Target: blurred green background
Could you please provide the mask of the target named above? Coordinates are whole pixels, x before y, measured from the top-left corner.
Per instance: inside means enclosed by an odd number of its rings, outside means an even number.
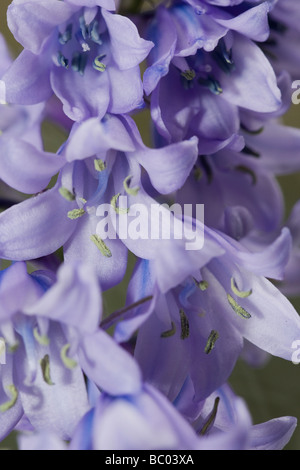
[[[265,367],[259,369],[251,368],[241,361],[237,365],[232,375],[230,382],[236,393],[245,399],[251,412],[254,423],[259,423],[276,417],[290,415],[298,418],[299,425],[286,448],[288,450],[300,450],[300,367],[286,361],[276,358],[271,358]],[[300,173],[279,178],[280,183],[286,199],[286,215],[288,215],[292,206],[300,197]],[[6,18],[7,6],[12,2],[9,0],[1,0],[0,25],[0,32],[7,38],[13,57],[21,51],[21,47],[15,41],[7,27]],[[62,137],[57,129],[47,123],[44,127],[44,140],[46,149],[54,152],[57,148],[57,143]],[[124,301],[125,289],[122,285],[118,290],[114,290],[106,295],[105,302],[110,305],[110,310],[122,307]],[[300,128],[300,106],[292,105],[290,110],[284,118],[285,124]],[[16,445],[14,437],[9,437],[1,444],[0,448],[6,448],[15,449]],[[294,299],[293,302],[298,312],[300,312],[300,299]],[[299,66],[299,79],[300,77],[300,64]],[[140,124],[144,125],[142,119]],[[147,145],[147,134],[145,137]]]

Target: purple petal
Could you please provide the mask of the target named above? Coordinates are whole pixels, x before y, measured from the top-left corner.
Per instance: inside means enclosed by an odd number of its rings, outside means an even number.
[[[70,161],[78,159],[82,159],[93,156],[111,149],[126,151],[133,151],[135,148],[131,138],[121,120],[114,116],[107,115],[103,120],[96,118],[87,119],[76,128],[74,130],[65,148],[66,159]]]
[[[273,419],[263,423],[252,426],[250,433],[250,439],[249,448],[252,450],[282,450],[286,445],[289,441],[293,434],[297,425],[297,418],[287,416]]]
[[[7,138],[4,137],[0,139],[0,152],[5,158],[0,158],[0,178],[12,187],[22,192],[30,194],[36,193],[44,189],[50,181],[52,176],[54,176],[64,164],[64,158],[61,156],[41,151],[28,142],[17,139]]]
[[[97,274],[102,287],[105,290],[118,284],[124,277],[127,267],[127,256],[128,250],[121,240],[112,238],[104,241],[109,251],[106,257],[91,239],[92,236],[96,234],[101,238],[101,235],[97,229],[97,225],[99,221],[97,217],[86,214],[78,222],[75,230],[64,246],[64,258],[66,263],[72,263],[83,260],[92,265]]]
[[[269,6],[267,2],[263,2],[263,3],[255,7],[251,8],[240,14],[230,19],[226,19],[215,17],[218,24],[219,24],[229,29],[234,30],[251,39],[255,41],[266,41],[269,35],[269,29],[268,18]]]
[[[57,186],[53,188],[13,206],[6,210],[0,214],[0,256],[5,259],[18,260],[34,259],[52,253],[62,246],[72,233],[75,227],[77,221],[69,219],[67,215],[68,211],[74,208],[75,204],[64,199],[59,192]]]
[[[0,293],[0,318],[2,322],[10,318],[20,310],[37,301],[42,294],[42,289],[32,279],[28,274],[26,264],[22,262],[17,262],[1,272]],[[16,297],[15,292],[19,292]]]
[[[151,50],[147,61],[149,65],[143,76],[144,88],[147,95],[148,95],[154,90],[160,79],[162,77],[168,73],[170,63],[174,55],[177,37],[176,32],[172,18],[166,9],[161,7],[157,9],[157,19],[152,27],[153,31],[150,26],[149,35],[159,39],[152,50]]]
[[[23,45],[24,48],[36,54],[40,53],[46,41],[56,26],[67,21],[74,11],[72,7],[65,2],[59,2],[56,0],[40,0],[38,3],[33,0],[18,0],[12,2],[8,8],[7,15],[8,25],[16,40]]]
[[[112,13],[103,9],[102,14],[106,23],[110,37],[110,44],[112,55],[117,65],[120,70],[126,70],[137,66],[146,58],[153,46],[153,43],[145,40],[141,38],[135,25],[130,19],[124,16]],[[123,34],[119,34],[121,30]]]
[[[222,96],[230,102],[238,106],[246,108],[253,111],[264,112],[273,112],[279,109],[281,105],[281,94],[277,84],[275,73],[271,65],[259,47],[252,41],[242,35],[238,35],[235,39],[232,51],[235,65],[235,70],[229,75],[223,72],[221,73],[219,78],[223,91]],[[258,84],[258,86],[253,86],[253,84]],[[245,89],[248,91],[245,95]]]
[[[19,390],[24,410],[34,428],[38,431],[45,431],[54,432],[59,437],[66,439],[70,438],[77,423],[82,416],[86,413],[89,408],[85,383],[83,373],[78,365],[71,369],[66,367],[61,359],[60,352],[67,341],[60,328],[57,324],[53,324],[49,334],[50,342],[49,346],[43,346],[36,344],[37,356],[42,359],[47,354],[49,355],[50,379],[52,384],[47,383],[43,378],[42,367],[38,368],[37,375],[34,383],[29,385],[23,383],[23,367],[19,366],[17,373],[19,376]]]
[[[102,303],[100,287],[95,273],[91,266],[86,264],[77,264],[73,265],[64,263],[58,271],[56,283],[36,302],[31,304],[28,308],[23,308],[23,312],[28,315],[36,315],[46,317],[80,329],[80,331],[90,333],[96,330],[100,322],[102,314]]]
[[[157,149],[150,149],[145,147],[141,150],[134,153],[134,155],[139,163],[145,168],[155,189],[162,194],[168,194],[182,187],[198,157],[198,139],[195,137],[188,140]]]
[[[47,100],[53,93],[50,85],[49,74],[49,58],[46,50],[45,53],[38,56],[27,50],[23,50],[9,68],[2,78],[3,81],[5,100],[10,103],[29,105],[38,103]]]
[[[87,376],[99,386],[104,391],[112,395],[120,395],[136,393],[141,389],[141,375],[137,364],[133,358],[123,349],[107,334],[99,329],[98,332],[92,335],[87,335],[83,338],[79,352],[80,364]]]
[[[62,67],[57,67],[53,66],[51,73],[51,85],[54,92],[63,103],[63,109],[66,115],[71,119],[75,121],[79,121],[97,115],[101,119],[107,111],[110,101],[109,90],[110,82],[108,72],[109,68],[103,73],[99,73],[91,67],[86,67],[85,71],[83,76],[73,71],[66,70]]]

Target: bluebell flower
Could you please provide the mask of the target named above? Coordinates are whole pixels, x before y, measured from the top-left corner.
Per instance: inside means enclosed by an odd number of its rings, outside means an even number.
[[[36,431],[49,430],[64,439],[69,439],[77,422],[89,408],[88,396],[83,373],[112,395],[123,393],[134,393],[140,388],[140,375],[137,367],[127,352],[117,345],[99,326],[102,315],[102,300],[99,282],[92,268],[86,264],[62,265],[56,273],[46,270],[28,273],[24,262],[16,262],[1,273],[0,293],[1,303],[0,323],[1,341],[1,382],[0,409],[2,414],[1,440],[25,417]],[[97,358],[97,368],[95,368],[95,358]],[[14,295],[17,288],[18,296]]]
[[[91,115],[104,116],[107,111],[115,114],[128,112],[143,105],[143,91],[139,65],[148,54],[153,44],[140,38],[134,24],[126,17],[116,14],[110,10],[114,9],[114,2],[66,1],[50,0],[52,1],[20,1],[12,2],[8,9],[8,24],[17,41],[25,48],[2,78],[3,98],[6,102],[22,104],[33,104],[45,101],[54,94],[62,101],[66,115],[77,122]],[[124,31],[122,37],[118,34],[120,30]],[[121,80],[123,87],[118,86]]]
[[[215,257],[199,270],[191,268],[191,274],[170,291],[160,292],[152,262],[141,260],[137,265],[128,288],[128,304],[136,303],[136,307],[127,313],[125,317],[117,322],[114,334],[115,339],[122,343],[130,340],[134,333],[138,331],[134,353],[141,366],[145,378],[166,393],[172,383],[172,390],[168,392],[172,401],[183,384],[187,374],[191,376],[197,399],[204,399],[227,380],[243,350],[244,341],[252,343],[263,351],[288,360],[292,358],[292,345],[299,335],[299,317],[293,306],[267,278],[284,279],[284,270],[290,255],[291,240],[289,232],[286,228],[276,241],[260,253],[247,250],[232,239],[216,233],[214,235],[224,250],[224,254]],[[141,305],[137,301],[153,295],[153,301]],[[175,373],[177,380],[172,381]],[[106,321],[106,327],[111,325]]]
[[[18,434],[19,449],[25,450],[166,450],[281,450],[289,441],[295,429],[297,422],[295,418],[288,416],[273,419],[253,426],[249,411],[244,401],[233,392],[227,384],[217,390],[206,400],[198,404],[198,411],[194,420],[189,420],[182,415],[183,392],[175,403],[169,402],[159,391],[146,383],[139,394],[121,396],[113,398],[106,394],[98,393],[94,405],[78,424],[68,445],[54,434],[46,431],[37,433],[31,432]]]
[[[132,251],[136,256],[148,259],[155,258],[162,288],[166,289],[183,279],[191,269],[190,263],[198,267],[202,266],[213,256],[217,256],[221,251],[208,235],[205,244],[205,249],[195,255],[190,253],[186,258],[186,238],[176,239],[174,230],[183,232],[183,220],[172,216],[175,227],[167,240],[152,240],[149,233],[147,239],[132,240],[129,236],[121,237],[123,218],[117,207],[119,196],[126,196],[128,212],[126,216],[130,223],[131,219],[137,217],[135,213],[131,214],[130,207],[141,203],[145,209],[140,223],[150,225],[151,205],[158,202],[143,188],[142,167],[146,171],[153,188],[160,194],[169,194],[181,187],[188,176],[197,158],[197,139],[193,138],[170,146],[153,149],[146,147],[143,143],[136,126],[131,118],[108,116],[103,120],[94,117],[75,126],[59,157],[64,159],[64,164],[54,187],[4,211],[0,216],[1,221],[0,248],[2,258],[14,260],[35,259],[52,253],[63,245],[65,261],[84,260],[94,265],[97,270],[103,289],[107,289],[121,281],[126,271],[128,250]],[[106,203],[118,222],[118,227],[112,225],[114,236],[108,237],[103,244],[105,224],[100,227],[101,215],[97,214],[98,207]],[[32,174],[36,172],[34,161],[31,167]],[[197,222],[200,234],[203,224]],[[190,231],[196,231],[190,222]],[[13,235],[9,226],[13,227]]]

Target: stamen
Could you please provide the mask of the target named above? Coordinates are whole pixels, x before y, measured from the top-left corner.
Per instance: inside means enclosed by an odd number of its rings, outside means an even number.
[[[139,191],[140,188],[138,187],[130,188],[128,185],[128,181],[130,181],[132,177],[131,175],[130,175],[126,177],[123,183],[124,188],[126,192],[130,195],[136,196]]]
[[[99,24],[97,20],[94,20],[89,26],[89,35],[92,41],[97,44],[100,45],[102,45],[102,41],[100,35],[98,31],[98,28]]]
[[[180,312],[181,328],[181,339],[183,340],[189,337],[189,322],[187,317],[183,309],[180,309],[179,314]]]
[[[111,201],[111,205],[112,205],[114,209],[117,214],[125,214],[129,212],[129,211],[128,207],[127,209],[117,207],[117,201],[120,195],[120,193],[119,193],[112,197]]]
[[[10,409],[16,404],[18,397],[18,391],[14,385],[12,384],[7,387],[7,388],[11,395],[11,399],[0,405],[0,412],[4,412]]]
[[[253,186],[254,185],[255,185],[257,181],[257,178],[255,172],[250,168],[246,166],[242,165],[237,165],[237,166],[233,168],[236,170],[242,172],[251,176]]]
[[[186,70],[182,72],[181,71],[181,76],[183,76],[186,80],[190,81],[194,79],[196,75],[195,71],[192,69],[188,70]]]
[[[236,282],[234,278],[232,276],[231,281],[231,288],[232,290],[238,297],[245,298],[251,295],[252,293],[252,289],[251,289],[247,291],[243,291],[239,290],[236,284]]]
[[[198,81],[199,84],[209,89],[213,94],[218,95],[222,93],[223,91],[223,90],[220,84],[217,80],[210,76],[206,78],[199,78]]]
[[[69,62],[67,58],[59,51],[58,50],[57,56],[57,60],[59,64],[60,65],[67,69],[69,65]]]
[[[164,338],[169,337],[174,335],[176,331],[176,326],[174,322],[172,320],[171,325],[172,325],[170,330],[164,331],[166,332],[161,333],[161,338]]]
[[[77,72],[81,75],[85,74],[84,73],[87,62],[87,55],[77,52],[73,54],[71,65],[73,70]]]
[[[213,408],[211,412],[206,421],[199,432],[200,435],[204,435],[207,434],[213,425],[217,414],[218,408],[219,403],[220,399],[219,397],[216,397]]]
[[[200,155],[199,158],[201,164],[206,174],[209,185],[212,181],[213,177],[213,172],[210,164],[209,163],[206,155]]]
[[[212,51],[212,55],[215,61],[223,72],[227,73],[227,74],[234,70],[235,66],[235,65],[232,59],[232,49],[227,50],[224,41],[220,40],[217,46],[213,52]]]
[[[60,44],[64,45],[72,39],[72,30],[73,26],[72,23],[68,25],[64,33],[60,33],[59,36],[59,40]]]
[[[243,153],[247,155],[249,155],[253,157],[258,158],[260,157],[260,153],[251,148],[247,146],[243,146],[245,147],[240,151]]]
[[[104,242],[98,235],[94,234],[90,237],[91,240],[96,246],[102,254],[106,257],[111,257],[112,255],[111,251],[110,250]]]
[[[85,210],[81,208],[82,209],[74,209],[68,212],[67,217],[73,220],[78,218],[84,215],[85,214]]]
[[[86,24],[84,16],[82,15],[79,19],[80,31],[83,39],[87,40],[89,30],[87,25]]]
[[[193,278],[195,283],[200,289],[200,290],[204,291],[208,288],[209,284],[208,282],[204,280],[198,281],[194,278]]]
[[[204,350],[206,354],[209,354],[212,350],[214,347],[216,342],[219,337],[219,333],[215,330],[212,330],[209,336]]]
[[[236,313],[240,316],[245,319],[249,319],[251,318],[251,314],[250,314],[242,307],[236,302],[230,294],[227,294],[227,298],[230,305],[235,312]]]
[[[48,336],[44,335],[40,335],[36,326],[33,330],[33,332],[34,336],[38,343],[44,346],[45,346],[49,345],[50,341]]]
[[[77,362],[66,355],[70,347],[70,344],[67,344],[63,346],[60,352],[60,356],[65,366],[69,369],[73,369],[77,366]]]
[[[105,170],[106,168],[106,162],[102,162],[104,161],[100,159],[95,159],[94,162],[94,166],[96,171],[101,172]]]
[[[93,62],[93,68],[98,71],[100,72],[104,72],[106,70],[106,66],[101,60],[106,57],[105,53],[104,55],[100,55],[95,58]]]
[[[40,361],[40,363],[42,371],[44,381],[49,385],[54,385],[54,384],[51,379],[50,372],[50,359],[48,354],[46,354]]]
[[[70,201],[74,201],[75,199],[75,195],[70,191],[66,188],[64,187],[60,187],[59,192],[66,200]]]
[[[201,169],[199,167],[195,167],[193,171],[193,175],[195,180],[198,181],[202,180],[201,179],[203,174]]]

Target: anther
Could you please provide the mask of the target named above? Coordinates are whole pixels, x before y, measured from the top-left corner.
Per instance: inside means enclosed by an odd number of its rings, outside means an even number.
[[[67,213],[68,218],[73,219],[71,220],[77,219],[85,214],[85,210],[81,208],[79,209],[74,209],[70,211],[68,211],[68,215]]]
[[[54,385],[54,384],[51,379],[50,372],[50,359],[48,354],[46,354],[40,361],[41,368],[44,381],[49,385]]]
[[[93,68],[98,71],[100,72],[104,72],[106,69],[106,65],[102,62],[100,61],[107,55],[103,54],[105,55],[100,55],[95,58],[93,62]]]
[[[50,341],[48,336],[44,335],[40,335],[36,326],[33,330],[33,334],[38,343],[44,346],[45,346],[49,345]]]
[[[98,31],[98,27],[99,25],[98,21],[94,20],[89,26],[89,35],[92,41],[97,44],[100,45],[102,45],[102,41],[100,35]]]
[[[255,185],[257,181],[257,177],[255,172],[250,168],[244,165],[238,165],[234,167],[234,169],[243,173],[247,174],[251,177],[252,181],[252,184]]]
[[[84,73],[87,62],[87,56],[86,54],[77,52],[73,54],[71,65],[73,70],[77,72],[81,75],[85,74]]]
[[[12,384],[7,387],[7,388],[11,395],[11,399],[0,405],[0,412],[4,412],[10,409],[16,404],[18,397],[18,391],[15,386],[15,385]]]
[[[67,356],[67,353],[70,347],[70,344],[67,344],[63,346],[60,352],[60,356],[65,366],[69,369],[73,369],[77,366],[77,362],[73,359]]]
[[[136,196],[138,193],[140,188],[138,187],[130,188],[128,185],[132,177],[131,175],[130,175],[126,177],[123,183],[124,188],[126,192],[130,195]]]
[[[125,214],[129,212],[129,209],[121,208],[118,207],[117,204],[118,199],[120,195],[120,193],[119,193],[112,197],[111,201],[111,205],[112,205],[114,209],[117,214]]]
[[[94,167],[96,171],[101,172],[105,170],[106,168],[106,162],[102,162],[104,161],[100,159],[95,159],[94,162]]]
[[[59,51],[57,54],[57,60],[59,64],[60,65],[65,68],[68,68],[69,64],[69,62],[67,58]]]
[[[218,407],[220,399],[219,397],[216,397],[213,408],[207,419],[199,432],[200,435],[204,435],[207,434],[212,427],[215,421],[216,415],[217,415]]]
[[[236,313],[241,317],[245,319],[249,319],[251,318],[251,314],[249,313],[242,307],[236,302],[230,294],[227,294],[227,298],[230,305],[234,311]]]
[[[180,312],[181,330],[181,339],[183,340],[189,337],[189,322],[187,317],[183,309],[180,309],[179,314]]]
[[[222,93],[224,91],[223,90],[219,82],[214,78],[210,76],[206,78],[198,78],[198,83],[203,86],[209,89],[213,94],[218,95]]]
[[[204,280],[198,281],[194,278],[193,278],[195,283],[200,290],[205,291],[208,287],[209,286],[208,282]]]
[[[236,282],[234,278],[232,276],[231,281],[231,288],[232,290],[238,297],[245,298],[251,295],[252,293],[252,289],[251,289],[247,291],[243,291],[239,290],[236,284]]]
[[[194,79],[196,75],[195,71],[192,69],[188,70],[183,70],[185,71],[181,72],[181,76],[183,76],[186,80],[190,81]]]
[[[204,350],[206,354],[209,354],[212,350],[214,347],[216,342],[219,337],[219,333],[215,330],[212,330],[209,336]]]
[[[74,201],[75,199],[75,195],[70,191],[66,188],[64,187],[60,187],[59,192],[63,198],[64,197],[66,200],[70,201]]]
[[[68,25],[64,33],[59,33],[59,40],[60,44],[64,45],[72,39],[72,30],[73,26],[72,23]]]
[[[91,240],[96,246],[102,254],[106,257],[111,257],[112,255],[111,251],[110,250],[104,242],[97,234],[93,234],[90,238]]]
[[[172,320],[171,325],[171,329],[165,331],[161,333],[161,338],[165,338],[170,337],[174,335],[176,331],[176,326],[174,322]]]

